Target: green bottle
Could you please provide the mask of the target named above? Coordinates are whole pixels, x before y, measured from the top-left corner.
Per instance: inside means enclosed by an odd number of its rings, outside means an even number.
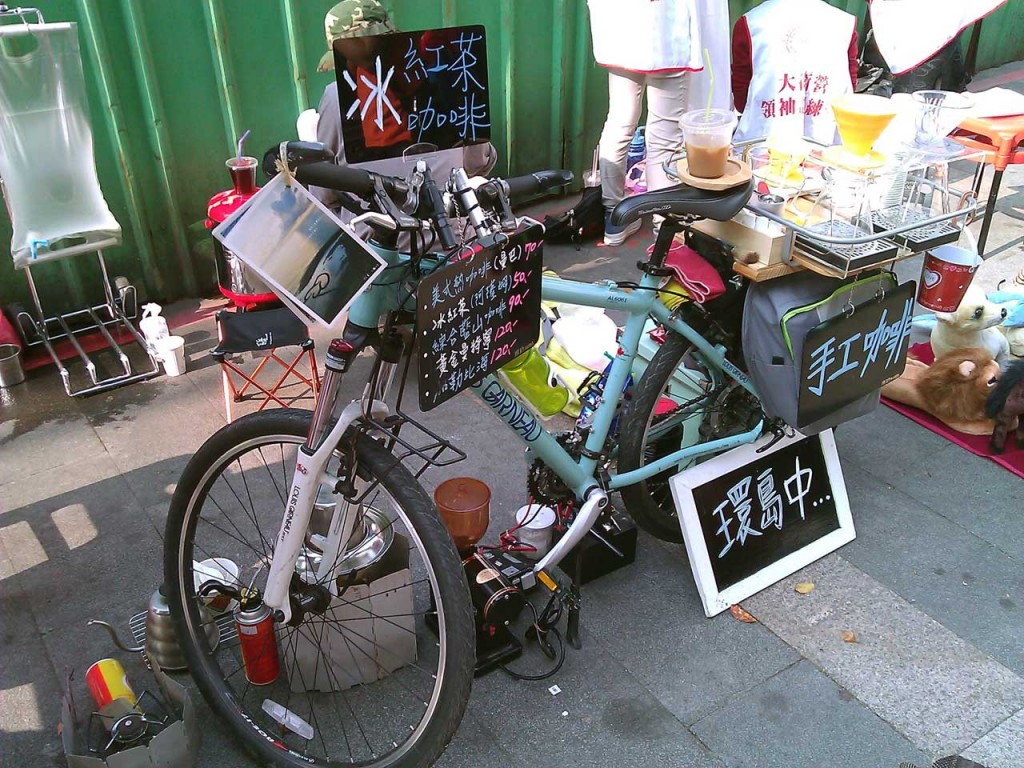
[[[548,363],[534,346],[524,353],[503,366],[501,370],[512,387],[522,398],[528,401],[542,418],[548,418],[560,412],[569,402],[569,392],[563,386],[552,386],[550,382],[551,375]]]

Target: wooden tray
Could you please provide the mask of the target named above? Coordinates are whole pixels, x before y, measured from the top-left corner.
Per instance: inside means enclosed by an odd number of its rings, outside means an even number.
[[[732,157],[728,158],[726,173],[721,177],[714,179],[707,179],[694,176],[689,173],[687,160],[684,156],[677,163],[676,169],[679,180],[693,187],[710,191],[722,191],[746,183],[752,176],[751,167],[740,159]]]

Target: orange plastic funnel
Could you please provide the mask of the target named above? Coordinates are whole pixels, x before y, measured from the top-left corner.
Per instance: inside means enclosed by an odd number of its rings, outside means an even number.
[[[879,96],[864,94],[846,94],[835,99],[832,105],[837,126],[844,148],[853,154],[860,156],[868,155],[873,145],[897,113],[897,109],[890,100]]]
[[[434,499],[442,518],[454,540],[458,550],[462,551],[476,544],[485,533],[489,524],[489,504],[491,492],[486,484],[475,478],[463,477],[450,479],[443,482],[435,489]]]

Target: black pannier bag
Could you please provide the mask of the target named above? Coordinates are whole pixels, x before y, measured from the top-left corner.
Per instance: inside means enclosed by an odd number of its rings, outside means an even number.
[[[747,367],[768,418],[780,418],[793,427],[797,425],[801,369],[804,340],[810,330],[826,320],[842,313],[850,304],[859,305],[874,298],[880,289],[888,290],[896,286],[896,279],[887,273],[854,279],[838,280],[807,271],[750,285],[744,304],[742,338]],[[879,404],[879,392],[875,391],[800,429],[801,434],[811,435],[872,412]]]

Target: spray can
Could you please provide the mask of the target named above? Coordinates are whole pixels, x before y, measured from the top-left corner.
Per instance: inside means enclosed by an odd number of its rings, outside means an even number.
[[[272,612],[268,606],[264,604],[258,591],[245,593],[235,609],[234,613],[246,678],[252,685],[266,685],[274,682],[279,674],[279,661],[277,643]]]

